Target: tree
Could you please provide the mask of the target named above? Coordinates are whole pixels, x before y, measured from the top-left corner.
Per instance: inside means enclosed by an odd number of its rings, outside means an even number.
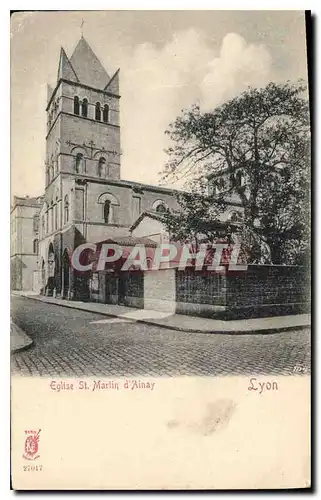
[[[176,240],[190,241],[202,234],[210,241],[216,240],[225,232],[235,232],[229,223],[225,228],[214,222],[219,221],[229,205],[232,196],[236,195],[243,213],[243,221],[238,230],[251,261],[259,260],[265,247],[269,250],[270,259],[274,264],[287,263],[300,263],[309,246],[310,154],[309,113],[305,84],[301,82],[295,84],[283,84],[269,83],[265,88],[259,89],[250,88],[235,98],[219,106],[211,112],[202,113],[199,106],[194,106],[189,110],[184,111],[166,131],[174,145],[167,150],[169,157],[162,176],[164,182],[178,181],[185,178],[187,191],[176,194],[181,207],[181,213],[167,216],[167,225]],[[226,185],[219,194],[208,187],[212,184],[218,186],[220,182]]]

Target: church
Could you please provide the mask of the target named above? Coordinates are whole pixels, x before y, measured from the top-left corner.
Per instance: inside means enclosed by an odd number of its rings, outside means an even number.
[[[297,266],[249,265],[246,275],[240,277],[234,274],[193,273],[173,268],[147,272],[137,269],[121,272],[117,268],[79,274],[71,265],[71,254],[81,244],[95,244],[98,249],[104,242],[114,243],[128,250],[138,244],[142,244],[153,253],[153,248],[170,239],[164,220],[164,212],[176,213],[180,210],[175,191],[167,188],[123,180],[121,176],[121,143],[119,69],[112,77],[107,73],[83,36],[70,57],[61,49],[55,88],[48,87],[45,174],[45,195],[35,198],[14,198],[11,214],[11,285],[13,289],[30,291],[67,300],[92,301],[212,317],[268,316],[281,310],[289,315],[304,304],[304,269]],[[243,208],[236,194],[232,193],[228,199],[229,205],[220,222],[238,223]],[[208,179],[208,189],[223,189],[219,184],[228,181],[228,173],[221,172]]]
[[[55,89],[48,86],[45,176],[45,192],[39,212],[39,245],[38,270],[34,275],[33,289],[49,295],[78,300],[90,300],[90,288],[87,278],[75,276],[70,267],[70,253],[82,242],[96,243],[111,238],[119,244],[130,244],[132,238],[130,228],[139,220],[146,219],[147,232],[155,233],[155,225],[164,211],[179,209],[172,190],[121,179],[120,161],[121,157],[121,144],[119,70],[111,77],[106,71],[82,35],[71,57],[61,48]]]

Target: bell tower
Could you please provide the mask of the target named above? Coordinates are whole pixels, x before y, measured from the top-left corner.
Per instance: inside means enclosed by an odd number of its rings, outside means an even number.
[[[47,122],[46,151],[46,187],[47,189],[60,174],[79,178],[120,179],[120,134],[119,111],[119,69],[114,75],[110,77],[82,35],[70,59],[61,47],[56,86],[54,90],[48,85]]]

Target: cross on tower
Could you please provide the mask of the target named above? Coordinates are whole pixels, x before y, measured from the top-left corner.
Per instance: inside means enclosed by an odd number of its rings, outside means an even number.
[[[98,148],[95,148],[95,144],[93,140],[91,140],[90,142],[89,140],[88,147],[90,148],[91,152],[91,158],[93,157],[93,153],[94,149],[96,149]],[[84,145],[85,146],[86,146],[85,142]]]

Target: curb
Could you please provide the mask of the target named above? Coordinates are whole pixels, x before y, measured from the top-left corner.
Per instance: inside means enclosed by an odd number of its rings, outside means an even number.
[[[15,329],[16,328],[19,330],[21,330],[21,335],[24,339],[24,343],[21,345],[17,347],[11,347],[12,341],[10,341],[10,353],[12,354],[14,353],[23,351],[30,348],[30,347],[34,345],[34,340],[29,337],[18,325],[15,325]]]
[[[11,349],[10,348],[10,353],[12,354],[26,350],[33,346],[34,342],[32,339],[29,343],[17,348]]]
[[[211,335],[213,334],[230,335],[258,335],[276,334],[281,332],[303,330],[301,329],[311,328],[311,325],[303,325],[285,326],[278,328],[270,328],[239,331],[231,330],[217,330],[209,331],[198,329],[188,328],[163,324],[155,321],[143,319],[133,319],[133,321],[138,323],[157,326],[161,328],[190,333],[199,333]],[[67,303],[59,304],[47,301],[37,297],[14,294],[17,296],[44,303],[87,312],[113,318],[117,317],[119,318],[124,316],[105,312],[98,312],[82,307],[76,307]]]

